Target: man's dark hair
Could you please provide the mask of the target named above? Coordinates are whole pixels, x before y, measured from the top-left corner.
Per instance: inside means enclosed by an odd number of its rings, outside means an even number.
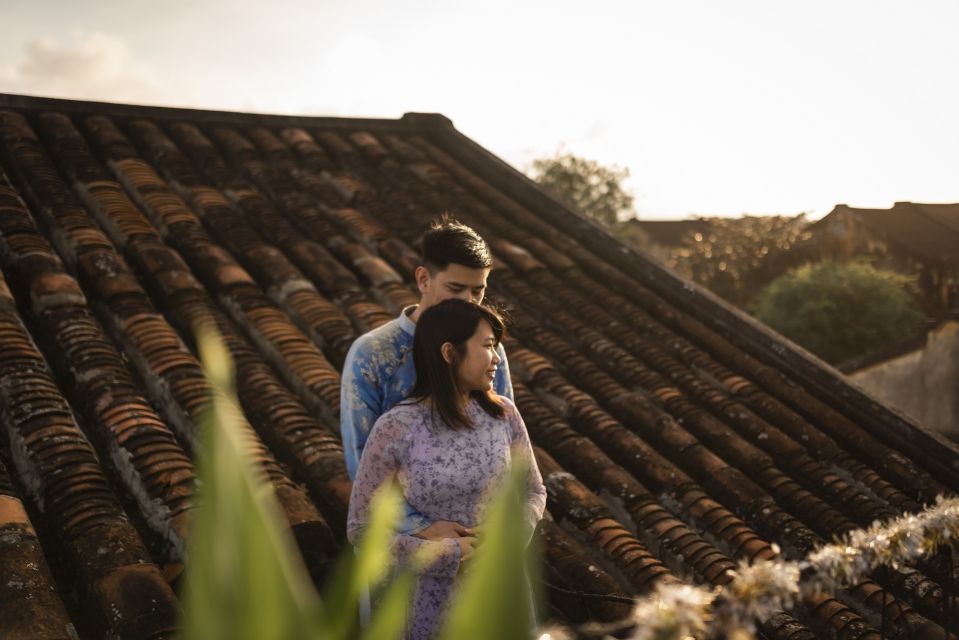
[[[424,233],[421,240],[421,262],[432,274],[445,269],[452,263],[476,269],[491,268],[492,258],[486,242],[471,228],[445,214],[442,218],[432,224],[429,230]]]

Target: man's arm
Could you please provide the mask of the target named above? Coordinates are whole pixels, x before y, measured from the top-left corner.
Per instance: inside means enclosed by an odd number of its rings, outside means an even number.
[[[347,470],[351,480],[355,480],[360,458],[367,439],[374,423],[381,413],[381,401],[376,382],[371,376],[373,365],[366,352],[363,337],[353,343],[344,362],[341,383],[340,406],[340,424],[342,441]]]
[[[376,365],[367,350],[367,342],[361,336],[350,348],[344,362],[341,383],[340,408],[340,426],[347,471],[351,480],[355,480],[361,457],[373,426],[382,412],[382,398],[378,381],[375,377]],[[442,526],[441,522],[434,523],[404,501],[404,517],[398,528],[401,533],[421,536],[428,539],[436,539],[456,536],[451,534],[449,526]]]

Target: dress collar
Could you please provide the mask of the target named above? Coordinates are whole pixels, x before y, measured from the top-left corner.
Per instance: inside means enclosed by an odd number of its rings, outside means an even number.
[[[411,305],[402,309],[402,310],[397,319],[401,329],[411,336],[414,336],[416,325],[409,316],[417,309],[418,305]]]

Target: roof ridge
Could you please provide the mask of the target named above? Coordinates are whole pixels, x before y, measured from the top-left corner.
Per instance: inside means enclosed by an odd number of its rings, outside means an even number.
[[[340,116],[325,116],[198,108],[183,106],[164,106],[117,102],[97,101],[18,94],[0,93],[0,109],[10,109],[40,111],[56,111],[72,115],[96,115],[126,118],[149,118],[164,121],[187,120],[191,122],[233,124],[239,125],[264,124],[275,126],[291,126],[345,128],[363,128],[373,130],[393,129],[407,131],[425,131],[444,128],[452,128],[452,121],[441,113],[408,112],[399,118],[360,118]]]
[[[912,206],[914,210],[927,219],[932,221],[936,224],[947,229],[953,233],[959,235],[959,228],[953,226],[932,215],[932,214],[924,208],[930,205],[927,203],[907,203]]]

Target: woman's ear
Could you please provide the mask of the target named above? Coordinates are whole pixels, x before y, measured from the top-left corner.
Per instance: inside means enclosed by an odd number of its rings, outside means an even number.
[[[447,363],[451,365],[454,363],[455,355],[455,349],[454,345],[450,342],[444,342],[441,347],[441,353],[444,359]]]

